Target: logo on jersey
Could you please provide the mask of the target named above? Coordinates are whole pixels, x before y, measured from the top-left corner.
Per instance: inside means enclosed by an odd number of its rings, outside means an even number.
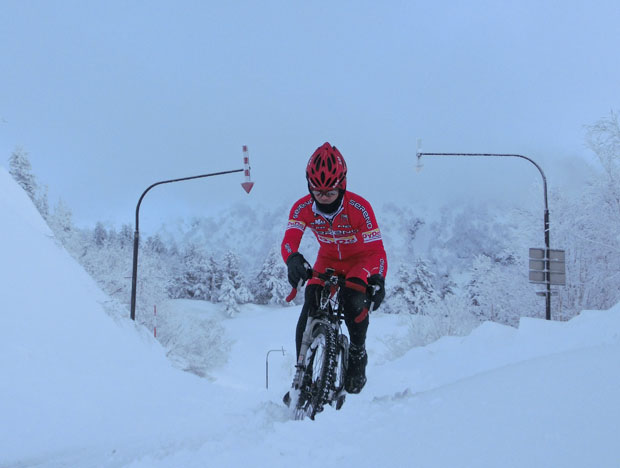
[[[339,236],[345,236],[353,234],[355,234],[357,231],[353,229],[343,230],[337,229],[339,230],[333,230],[330,232],[334,235]]]
[[[350,199],[349,204],[355,208],[361,211],[362,215],[363,216],[366,223],[366,225],[368,229],[372,229],[373,225],[371,219],[370,220],[370,215],[364,206],[360,204],[360,203]]]
[[[290,219],[287,226],[287,229],[297,229],[303,231],[305,230],[306,224],[300,220]]]
[[[319,241],[328,244],[352,244],[357,242],[357,238],[354,236],[333,237],[324,236],[320,235],[316,235]]]
[[[366,243],[377,241],[382,239],[381,233],[379,229],[380,228],[378,228],[368,231],[362,233],[363,242]]]
[[[314,200],[310,199],[304,203],[300,204],[295,210],[293,214],[293,219],[297,219],[300,213],[304,208],[314,202],[312,201]]]

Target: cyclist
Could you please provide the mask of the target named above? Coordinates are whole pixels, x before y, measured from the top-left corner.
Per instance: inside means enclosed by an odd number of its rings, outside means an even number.
[[[364,293],[347,288],[343,289],[341,298],[344,302],[345,322],[349,332],[350,343],[347,375],[345,377],[345,390],[349,393],[360,393],[366,382],[367,354],[365,344],[369,322],[368,313],[371,302],[375,311],[385,297],[384,281],[387,269],[387,260],[380,231],[370,204],[362,197],[347,190],[347,167],[343,157],[337,148],[326,142],[312,154],[306,168],[306,176],[309,194],[298,200],[292,207],[281,248],[283,258],[288,268],[288,279],[292,287],[296,288],[308,281],[307,270],[310,266],[298,249],[305,229],[309,227],[315,235],[320,246],[314,269],[323,273],[327,267],[334,268],[338,274],[345,275],[348,280],[364,285],[374,285],[378,286],[369,301]],[[302,337],[309,312],[318,308],[319,279],[309,279],[305,292],[305,301],[296,328],[296,350],[299,358]]]

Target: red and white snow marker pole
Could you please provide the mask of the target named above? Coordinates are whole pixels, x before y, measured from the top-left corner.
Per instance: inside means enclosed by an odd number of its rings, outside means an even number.
[[[250,175],[249,154],[247,145],[243,145],[243,155],[244,171],[245,181],[241,184],[245,191],[249,194],[254,184],[255,183],[251,182]]]

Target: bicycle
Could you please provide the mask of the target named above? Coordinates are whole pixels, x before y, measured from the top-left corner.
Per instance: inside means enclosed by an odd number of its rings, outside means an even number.
[[[310,311],[303,336],[295,374],[291,389],[288,394],[290,399],[287,404],[293,411],[293,419],[302,420],[307,416],[314,420],[316,414],[321,412],[326,405],[335,406],[336,410],[340,410],[346,399],[344,384],[348,363],[349,342],[341,327],[344,316],[343,306],[340,300],[341,288],[345,287],[369,294],[373,288],[347,280],[343,276],[335,274],[335,269],[327,268],[324,274],[312,269],[308,269],[308,277],[320,279],[324,285],[320,291],[319,305],[316,311]],[[298,289],[294,288],[285,301],[293,301]]]

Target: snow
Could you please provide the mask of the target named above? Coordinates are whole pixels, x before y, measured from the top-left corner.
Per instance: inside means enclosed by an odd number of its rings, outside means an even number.
[[[360,395],[350,395],[341,411],[328,408],[313,421],[292,421],[280,400],[292,377],[294,331],[300,307],[244,306],[234,318],[227,318],[219,305],[194,301],[171,301],[159,307],[160,327],[201,315],[222,328],[225,358],[203,378],[176,368],[151,334],[128,319],[107,314],[103,305],[108,299],[57,242],[27,196],[0,167],[1,268],[0,321],[0,467],[149,467],[318,466],[531,467],[620,467],[617,430],[620,413],[620,377],[616,369],[620,358],[620,305],[606,311],[586,311],[567,323],[523,318],[518,329],[485,322],[466,337],[445,337],[427,346],[396,354],[390,345],[408,333],[408,317],[373,313],[367,342],[370,358],[367,386]],[[285,348],[269,355],[269,389],[265,388],[266,352]]]

